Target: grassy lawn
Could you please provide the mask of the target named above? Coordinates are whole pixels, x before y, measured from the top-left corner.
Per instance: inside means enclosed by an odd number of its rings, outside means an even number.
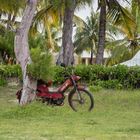
[[[35,102],[25,107],[19,107],[15,99],[15,93],[18,87],[3,87],[5,88],[0,87],[0,140],[140,140],[140,91],[136,90],[131,90],[127,91],[121,90],[103,90],[99,92],[94,92],[95,104],[95,109],[91,112],[83,113],[79,113],[73,112],[71,108],[69,107],[67,103],[61,107],[55,107],[47,106],[41,103]]]

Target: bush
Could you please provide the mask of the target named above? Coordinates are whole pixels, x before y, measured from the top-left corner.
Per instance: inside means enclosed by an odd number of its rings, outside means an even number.
[[[119,89],[124,88],[140,88],[140,67],[136,66],[137,67],[129,67],[122,65],[106,67],[99,65],[90,65],[88,66],[83,65],[77,66],[75,69],[76,74],[82,77],[84,83],[85,82],[90,84],[88,85],[99,86],[106,88],[115,88]]]
[[[130,88],[140,88],[140,67],[129,67],[121,65],[111,67],[107,67],[96,65],[91,65],[87,66],[83,65],[79,65],[74,68],[74,72],[75,74],[80,76],[82,81],[80,82],[88,84],[91,89],[93,90],[97,90],[101,88],[111,88],[115,89]],[[31,76],[37,79],[42,79],[46,81],[49,79],[53,79],[55,85],[60,84],[64,81],[65,77],[71,73],[72,69],[72,67],[68,67],[66,71],[63,67],[57,66],[52,67],[50,63],[51,63],[51,56],[48,54],[44,53],[42,54],[40,49],[36,50],[33,50],[32,54],[33,64],[32,64],[28,66],[28,71]],[[3,80],[11,77],[16,77],[21,78],[21,70],[19,65],[0,65],[0,85],[3,85],[7,83],[5,82],[7,81]]]
[[[43,52],[40,48],[33,48],[35,49],[31,49],[31,52],[32,64],[28,65],[28,74],[34,78],[37,79],[43,79],[41,80],[47,81],[47,80],[52,78],[53,76],[53,70],[51,64],[51,56],[48,51],[44,50]]]
[[[3,86],[7,84],[7,82],[4,78],[0,78],[0,86]]]

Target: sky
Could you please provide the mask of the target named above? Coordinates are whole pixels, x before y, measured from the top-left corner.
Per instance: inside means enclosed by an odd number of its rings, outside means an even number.
[[[83,20],[86,20],[86,18],[87,16],[90,16],[90,12],[91,10],[90,10],[91,8],[87,6],[86,6],[84,8],[81,8],[80,10],[76,10],[75,14],[83,19]],[[93,9],[96,12],[97,9],[97,0],[93,2],[93,5],[92,6],[94,9]],[[128,4],[126,4],[123,0],[119,0],[120,3],[125,7],[125,6],[128,6]],[[130,1],[132,1],[130,0]],[[129,0],[128,0],[129,1]]]
[[[75,14],[80,17],[84,20],[85,20],[87,16],[90,16],[91,7],[87,6],[84,7],[83,6],[80,10],[76,10]],[[95,8],[92,10],[96,11],[97,9],[97,2],[94,2],[92,7]]]

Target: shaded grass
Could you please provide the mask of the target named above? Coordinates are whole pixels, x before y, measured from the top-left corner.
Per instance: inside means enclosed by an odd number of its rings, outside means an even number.
[[[103,90],[99,92],[94,93],[95,103],[95,109],[91,112],[83,113],[73,112],[71,108],[69,107],[67,103],[61,107],[57,107],[47,106],[39,102],[35,102],[31,104],[24,107],[19,107],[15,99],[15,93],[18,87],[3,87],[5,88],[0,87],[0,140],[113,140],[140,140],[140,110],[139,112],[140,106],[140,94],[138,90],[133,90],[128,91],[120,90],[115,91],[113,90]]]

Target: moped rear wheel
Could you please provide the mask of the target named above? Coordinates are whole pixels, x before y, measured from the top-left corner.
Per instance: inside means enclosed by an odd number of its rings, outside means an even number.
[[[69,94],[68,101],[71,108],[75,111],[82,112],[91,111],[94,107],[94,100],[92,94],[88,91],[84,89],[78,89],[78,91],[72,92]],[[81,99],[79,98],[79,94],[81,95]]]

